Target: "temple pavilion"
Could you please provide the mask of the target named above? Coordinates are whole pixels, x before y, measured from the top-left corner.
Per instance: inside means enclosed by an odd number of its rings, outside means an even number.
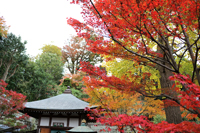
[[[83,101],[73,96],[70,89],[66,89],[63,94],[58,95],[53,97],[41,100],[36,101],[28,102],[25,104],[25,108],[20,112],[26,113],[30,116],[34,117],[34,118],[38,119],[37,133],[66,133],[66,131],[71,129],[74,127],[79,126],[81,125],[81,121],[85,118],[86,122],[92,122],[87,118],[86,114],[88,113],[83,110],[87,107],[89,107],[89,103]]]

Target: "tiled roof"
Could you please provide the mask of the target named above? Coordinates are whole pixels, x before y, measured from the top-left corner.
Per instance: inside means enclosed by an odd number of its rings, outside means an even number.
[[[30,109],[49,110],[78,110],[85,109],[85,107],[89,107],[89,103],[88,103],[77,98],[71,94],[69,93],[64,93],[53,97],[41,100],[36,101],[28,102],[25,104],[25,108]]]
[[[0,132],[5,131],[13,131],[13,128],[2,124],[0,124]]]

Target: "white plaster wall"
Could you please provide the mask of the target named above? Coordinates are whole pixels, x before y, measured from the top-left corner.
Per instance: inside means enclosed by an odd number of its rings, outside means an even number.
[[[79,126],[79,118],[70,118],[69,123],[69,127],[74,127]]]
[[[53,122],[63,122],[64,123],[64,127],[67,127],[67,118],[62,118],[52,117],[51,127],[52,125],[53,127]]]
[[[48,117],[41,117],[40,124],[40,126],[49,126],[49,122],[50,118]]]

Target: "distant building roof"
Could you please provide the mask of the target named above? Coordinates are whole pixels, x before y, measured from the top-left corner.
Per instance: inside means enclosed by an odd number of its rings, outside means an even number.
[[[77,98],[71,94],[71,90],[67,89],[64,93],[53,97],[41,100],[36,101],[28,102],[25,104],[25,108],[30,109],[48,110],[54,111],[53,110],[59,111],[64,110],[81,110],[86,108],[84,107],[89,107],[89,103],[88,103]]]
[[[62,113],[85,113],[85,111],[84,111],[86,107],[95,108],[98,106],[94,106],[90,107],[88,103],[77,98],[71,94],[71,90],[69,89],[68,89],[64,91],[64,93],[59,95],[41,100],[36,101],[28,102],[25,104],[25,108],[23,110],[19,110],[21,111],[19,112],[26,113],[30,116],[31,116],[35,118],[40,118],[38,117],[42,114],[57,113],[57,114]]]
[[[0,132],[6,131],[4,132],[14,131],[13,130],[15,129],[13,127],[5,126],[7,125],[0,124]],[[10,133],[11,133],[12,132],[10,132]]]

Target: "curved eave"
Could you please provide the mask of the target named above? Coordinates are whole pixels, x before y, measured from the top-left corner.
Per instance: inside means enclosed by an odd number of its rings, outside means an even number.
[[[70,112],[84,111],[84,109],[78,109],[66,110],[62,109],[64,110],[60,110],[56,109],[58,110],[54,109],[39,109],[29,108],[25,108],[24,111],[37,112],[49,112],[53,113],[58,112],[67,112],[65,113]]]
[[[30,110],[34,111],[38,111],[42,112],[40,111],[45,112],[45,111],[52,112],[72,112],[81,111],[85,111],[85,107],[84,109],[45,109],[31,108],[26,107],[22,110]],[[97,108],[99,106],[90,106],[92,107],[88,106],[87,105],[88,108],[93,109]]]
[[[44,109],[30,108],[25,107],[22,111],[21,109],[21,112],[24,111],[22,112],[27,111],[31,111],[38,112],[36,111],[41,112],[53,112],[51,113],[58,112],[67,112],[65,113],[70,112],[76,112],[80,111],[78,112],[83,111],[85,112],[85,109]],[[97,108],[97,106],[91,106],[93,107],[89,107],[92,109]]]
[[[79,113],[83,114],[81,113],[86,113],[83,109],[73,110],[50,110],[38,109],[26,108],[22,110],[19,111],[21,112],[35,118],[39,118],[41,116],[45,114],[50,114],[48,115],[56,113],[58,114],[62,114],[60,113],[65,114],[76,113],[80,114]]]
[[[21,112],[35,118],[38,118],[45,113],[51,114],[56,113],[60,114],[61,113],[67,114],[76,113],[80,114],[85,113],[86,113],[88,112],[84,110],[86,109],[70,109],[66,110],[62,109],[58,110],[58,109],[53,110],[51,109],[42,109],[28,108],[26,107],[22,110],[18,110]],[[93,109],[96,108],[98,107],[96,106],[92,106],[94,107],[89,107]]]

